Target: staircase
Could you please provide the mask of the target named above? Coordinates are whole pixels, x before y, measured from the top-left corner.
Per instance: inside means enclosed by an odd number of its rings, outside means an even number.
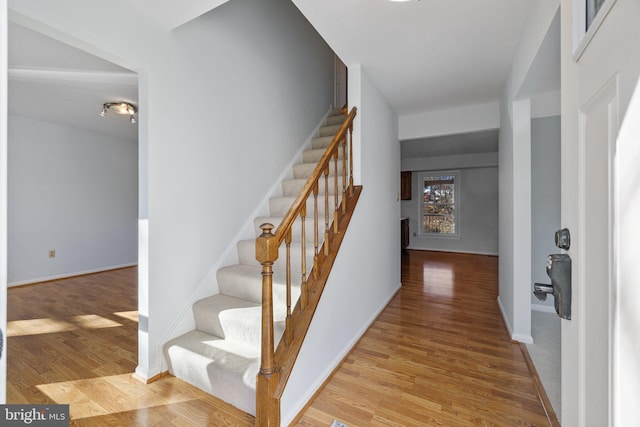
[[[294,330],[290,323],[293,307],[301,312],[306,304],[306,287],[310,271],[317,279],[320,268],[318,260],[326,258],[329,245],[323,245],[337,228],[330,226],[341,205],[344,213],[347,196],[349,176],[344,172],[353,168],[348,165],[345,157],[352,157],[347,150],[346,128],[351,125],[356,109],[349,116],[349,123],[344,123],[348,116],[341,110],[333,110],[316,138],[312,139],[312,148],[303,152],[303,162],[293,166],[293,178],[282,181],[282,196],[269,199],[270,217],[259,217],[254,220],[256,237],[274,236],[266,224],[280,225],[285,217],[293,218],[284,243],[277,249],[278,259],[272,265],[272,311],[273,325],[265,335],[273,337],[270,358],[274,358],[275,350],[287,330],[285,342],[292,343]],[[197,328],[164,344],[164,354],[171,374],[255,416],[256,412],[256,376],[264,373],[263,290],[263,266],[257,260],[256,239],[238,242],[237,247],[239,264],[223,267],[217,273],[219,294],[200,300],[192,306]],[[309,324],[295,329],[302,333],[296,348],[291,348],[286,358],[291,366],[277,369],[289,373]],[[315,305],[308,316],[298,316],[310,322]],[[322,159],[326,165],[321,170],[316,166]],[[312,218],[313,226],[308,226],[304,217]],[[293,209],[302,202],[299,216]],[[327,148],[331,149],[330,161],[323,159],[328,157]],[[297,304],[302,293],[304,302]],[[328,271],[322,275],[326,282]],[[261,371],[261,354],[263,367]]]

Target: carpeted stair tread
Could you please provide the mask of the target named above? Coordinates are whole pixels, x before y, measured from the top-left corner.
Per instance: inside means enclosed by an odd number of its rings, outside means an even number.
[[[335,136],[326,136],[322,137],[317,137],[312,139],[311,148],[314,149],[325,149],[329,146],[332,141],[334,137]]]
[[[261,303],[262,297],[262,278],[261,274],[262,268],[260,265],[250,265],[236,264],[220,268],[216,275],[219,287],[220,294],[229,296],[240,299],[257,303]],[[286,312],[286,273],[275,269],[273,275],[273,290],[274,312],[274,320],[283,320]],[[299,284],[292,282],[292,301],[296,302],[300,294]]]
[[[347,117],[346,115],[342,114],[338,114],[336,115],[331,115],[327,117],[326,124],[329,125],[334,125],[338,124],[341,125]]]
[[[307,181],[307,178],[294,178],[292,179],[286,179],[282,181],[282,192],[284,197],[296,197],[304,187]],[[335,188],[334,176],[329,176],[328,181],[328,193],[333,196]],[[325,181],[324,177],[319,180],[319,194],[324,196],[325,188]],[[338,193],[341,194],[343,177],[338,175]]]
[[[276,229],[282,221],[282,217],[257,217],[254,220],[255,233],[257,238],[262,232],[259,226],[265,223],[273,224]],[[305,218],[305,235],[308,243],[312,243],[314,238],[314,219],[312,215],[311,217]],[[292,242],[301,242],[302,232],[301,226],[302,222],[300,218],[297,218],[292,225]],[[324,232],[325,224],[325,215],[318,218],[319,226],[319,232]],[[329,223],[331,224],[334,212],[332,208],[334,202],[333,197],[330,197]]]
[[[228,333],[230,326],[230,322],[235,321],[235,314],[247,314],[253,309],[260,309],[260,304],[252,301],[247,301],[226,295],[219,294],[199,300],[193,306],[193,312],[196,324],[196,329],[211,335],[226,339],[234,338]]]
[[[194,330],[172,340],[165,344],[164,351],[170,373],[212,395],[217,397],[250,414],[255,415],[256,399],[256,386],[255,379],[259,370],[260,360],[260,347],[253,347],[222,339],[198,330]]]
[[[293,166],[293,174],[295,179],[302,178],[306,178],[310,177],[318,163],[298,163]],[[329,176],[335,176],[336,167],[335,163],[332,159],[329,163]],[[338,161],[337,169],[339,173],[338,172],[338,176],[342,170],[342,162]]]
[[[319,136],[324,136],[335,135],[339,130],[341,126],[341,124],[336,124],[332,125],[329,125],[320,127],[319,132]]]
[[[197,330],[233,342],[239,343],[248,346],[260,348],[261,344],[261,304],[232,297],[225,295],[219,294],[196,302],[193,307],[194,316],[196,320]],[[274,324],[276,332],[275,337],[277,343],[284,330],[284,318],[282,315],[280,319],[276,319]]]
[[[325,148],[320,148],[318,149],[313,149],[307,150],[303,152],[303,163],[312,163],[316,164],[321,159],[324,154],[326,150]],[[343,154],[341,148],[338,154],[339,154],[338,158],[341,159],[343,158]]]
[[[255,240],[244,240],[237,243],[237,247],[239,264],[248,265],[260,265],[255,256]],[[292,242],[290,248],[290,266],[293,282],[299,282],[302,270],[301,264],[302,262],[302,248],[300,242]],[[273,266],[274,270],[286,271],[286,245],[280,245],[278,259]],[[313,265],[314,251],[313,241],[307,243],[305,250],[305,259],[307,276]],[[324,236],[319,236],[320,240]],[[320,241],[319,247],[322,245]]]
[[[269,208],[270,216],[275,217],[284,217],[295,201],[296,197],[286,196],[274,197],[269,199]],[[306,202],[307,209],[306,214],[307,218],[313,218],[314,208],[314,201],[312,196]],[[324,215],[324,210],[325,208],[324,201],[319,199],[318,202],[318,215]]]

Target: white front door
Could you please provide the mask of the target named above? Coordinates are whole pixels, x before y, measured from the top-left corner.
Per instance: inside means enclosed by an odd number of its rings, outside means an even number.
[[[562,225],[570,229],[572,236],[572,246],[568,252],[573,260],[572,293],[572,320],[562,320],[562,423],[563,427],[582,426],[639,425],[640,420],[622,419],[615,415],[618,384],[629,372],[618,374],[616,337],[620,326],[618,314],[620,288],[623,284],[620,276],[619,245],[625,233],[620,227],[619,165],[620,145],[619,135],[622,123],[633,118],[625,117],[640,74],[640,49],[639,34],[640,3],[636,0],[617,0],[607,12],[604,19],[580,56],[574,55],[575,25],[583,25],[580,0],[562,0],[562,166]]]
[[[7,116],[8,112],[7,107],[7,83],[8,79],[7,62],[8,49],[7,44],[7,34],[8,28],[6,0],[0,0],[0,326],[3,336],[0,342],[2,346],[2,353],[0,357],[0,404],[4,404],[6,400],[6,337],[7,305],[6,301],[7,291]]]

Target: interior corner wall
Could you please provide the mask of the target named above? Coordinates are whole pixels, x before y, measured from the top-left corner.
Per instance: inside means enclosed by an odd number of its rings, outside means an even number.
[[[283,425],[288,425],[345,356],[400,287],[400,204],[397,198],[399,187],[400,146],[398,140],[397,116],[365,74],[359,67],[349,66],[349,101],[352,106],[358,107],[359,125],[353,128],[359,130],[360,148],[356,155],[361,165],[361,182],[363,191],[318,307],[281,401]]]
[[[561,210],[561,163],[560,116],[531,119],[531,140],[532,188],[531,192],[532,224],[531,230],[532,248],[531,260],[532,270],[531,283],[550,283],[546,271],[546,260],[548,255],[558,251],[554,243],[554,232],[560,228]],[[537,299],[532,292],[531,297],[532,304],[552,307],[554,303],[553,296],[548,296],[544,302]]]
[[[140,110],[141,146],[148,147],[148,257],[149,267],[147,301],[139,303],[149,311],[141,314],[149,323],[140,321],[140,333],[149,345],[140,349],[137,374],[150,379],[162,370],[161,346],[173,324],[189,306],[190,297],[202,285],[210,287],[212,295],[217,292],[214,267],[242,226],[314,129],[333,101],[333,52],[293,4],[287,0],[233,0],[172,31],[161,28],[121,1],[99,2],[65,0],[63,5],[32,0],[19,0],[10,5],[12,11],[33,21],[52,36],[137,72],[143,86],[140,103],[146,110]],[[114,32],[112,28],[135,28],[136,38],[125,32]]]
[[[8,280],[9,286],[137,264],[138,168],[136,142],[18,116],[10,115],[8,123],[9,138],[8,177]],[[49,258],[49,250],[56,250],[55,258]]]
[[[530,134],[525,136],[527,127],[530,132],[531,120],[531,107],[529,99],[519,99],[519,93],[542,42],[559,8],[559,2],[555,0],[541,0],[532,4],[527,25],[523,31],[501,99],[500,112],[499,153],[499,258],[499,293],[498,302],[507,327],[513,339],[524,342],[532,342],[531,333],[531,298],[529,294],[531,289],[531,213]],[[524,146],[519,139],[523,138]]]
[[[513,155],[514,145],[513,130],[509,100],[505,99],[501,105],[501,112],[499,136],[499,260],[499,291],[498,302],[509,333],[513,335],[514,301],[514,241],[513,237],[514,231],[514,187],[513,178],[514,172]]]

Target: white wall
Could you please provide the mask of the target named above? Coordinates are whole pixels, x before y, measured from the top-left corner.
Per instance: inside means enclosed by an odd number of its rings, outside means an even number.
[[[440,157],[425,159],[422,165],[410,158],[412,167],[407,169],[403,160],[402,170],[412,170],[412,198],[401,202],[401,216],[409,218],[410,232],[410,249],[420,249],[498,255],[498,180],[497,153],[485,153],[478,155],[446,156],[443,162]],[[420,172],[437,170],[460,170],[458,203],[460,203],[458,215],[459,237],[453,238],[443,238],[420,235],[421,204],[421,191]],[[478,158],[479,167],[472,166],[475,157]],[[441,167],[434,167],[437,163]]]
[[[17,116],[9,115],[8,262],[9,286],[129,265],[137,264],[137,219],[138,215],[137,170],[137,142],[112,137]],[[56,250],[56,258],[49,258],[48,250]]]
[[[137,374],[148,378],[160,373],[162,340],[174,321],[186,307],[192,293],[203,283],[211,287],[212,294],[217,292],[213,267],[235,235],[331,104],[333,93],[333,54],[292,3],[286,0],[234,0],[171,32],[156,25],[119,0],[100,2],[69,0],[48,4],[37,0],[11,1],[13,19],[137,72],[140,77],[140,147],[148,157],[148,186],[148,223],[142,215],[140,249],[149,262],[148,274],[143,268],[139,280],[148,277],[148,287],[140,281],[140,347]],[[129,31],[118,32],[114,28],[136,29],[134,38]]]
[[[413,139],[436,136],[465,133],[483,130],[496,129],[500,126],[499,102],[491,102],[486,104],[471,105],[444,110],[424,112],[416,114],[404,115],[399,117],[399,139],[403,141]]]
[[[531,282],[550,283],[550,279],[546,273],[546,259],[549,254],[561,251],[555,246],[554,233],[560,228],[561,197],[560,116],[533,119],[531,125],[531,161],[532,165],[531,216],[531,227],[532,255],[531,259],[532,271]],[[531,299],[532,305],[540,305],[548,307],[547,310],[553,310],[554,299],[550,294],[544,302],[538,300],[531,292]]]
[[[288,424],[347,353],[395,293],[400,285],[400,234],[399,229],[400,205],[396,198],[399,188],[400,145],[398,141],[397,117],[359,66],[349,65],[349,100],[351,105],[359,108],[359,122],[354,127],[354,137],[359,148],[355,155],[360,166],[358,182],[363,185],[363,191],[307,336],[282,399],[282,414],[283,426]]]
[[[519,99],[519,92],[527,78],[529,71],[548,30],[558,9],[558,0],[540,0],[533,3],[527,26],[524,29],[502,97],[500,111],[499,156],[500,160],[499,229],[499,294],[498,301],[507,327],[513,339],[525,342],[532,342],[530,329],[531,315],[530,311],[531,245],[531,186],[530,163],[531,151],[530,145],[531,105],[529,99]]]

